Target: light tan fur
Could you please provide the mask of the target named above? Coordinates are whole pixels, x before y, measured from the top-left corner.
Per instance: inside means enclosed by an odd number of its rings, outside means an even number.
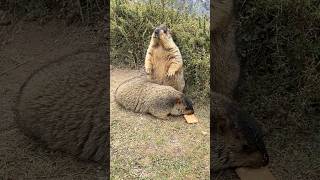
[[[132,111],[136,112],[145,113],[149,113],[159,118],[164,119],[168,119],[168,115],[176,115],[193,114],[193,110],[191,101],[180,92],[176,90],[170,86],[161,85],[150,82],[143,76],[138,76],[122,83],[117,89],[115,93],[115,99],[117,103],[121,105],[125,108]]]
[[[185,85],[183,70],[183,60],[179,49],[173,40],[170,31],[164,26],[160,26],[159,36],[155,35],[155,32],[153,32],[149,46],[146,54],[145,61],[145,70],[148,75],[149,79],[158,84],[171,86],[182,93]]]

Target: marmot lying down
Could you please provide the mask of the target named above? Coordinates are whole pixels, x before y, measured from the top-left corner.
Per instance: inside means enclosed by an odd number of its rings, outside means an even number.
[[[159,118],[164,119],[168,119],[168,115],[176,115],[174,116],[189,114],[194,114],[193,107],[191,100],[185,96],[182,92],[177,91],[177,90],[170,86],[161,85],[150,82],[146,77],[142,76],[137,76],[122,83],[117,89],[115,93],[115,101],[125,108],[134,112],[149,113]]]
[[[229,168],[242,167],[252,167],[256,168],[265,166],[269,163],[269,158],[263,139],[263,133],[252,117],[247,113],[241,110],[236,103],[225,96],[214,92],[211,93],[211,110],[210,114],[211,118],[211,127],[213,127],[213,132],[211,136],[211,143],[213,144],[212,151],[212,160],[210,167],[214,172]]]
[[[173,40],[169,29],[165,26],[161,25],[155,29],[152,35],[150,43],[146,54],[145,61],[145,70],[148,75],[149,80],[151,80],[156,83],[162,85],[166,85],[174,87],[177,91],[183,92],[185,84],[183,69],[183,62],[181,54],[179,49],[176,45]]]
[[[108,67],[105,58],[98,53],[85,52],[76,55],[68,56],[54,62],[48,64],[35,71],[23,84],[19,92],[15,107],[16,120],[20,128],[28,135],[40,141],[49,148],[64,151],[79,157],[80,159],[89,160],[105,163],[107,159],[108,117],[109,98],[107,90],[108,76],[106,68]]]

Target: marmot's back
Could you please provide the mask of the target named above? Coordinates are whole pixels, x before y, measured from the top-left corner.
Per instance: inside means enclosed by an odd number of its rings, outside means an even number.
[[[116,102],[117,102],[128,109],[135,111],[136,109],[137,104],[143,96],[141,93],[143,93],[144,89],[146,89],[146,88],[144,84],[146,81],[147,80],[142,78],[144,77],[137,76],[126,81],[119,85],[115,92],[115,98]]]
[[[142,76],[138,76],[128,80],[119,86],[115,93],[115,97],[116,101],[127,109],[132,110],[136,112],[147,112],[151,105],[155,104],[157,101],[167,101],[167,98],[171,97],[172,98],[176,98],[180,97],[182,93],[174,89],[173,87],[156,84],[149,81],[146,77]],[[164,102],[163,104],[165,107],[158,106],[158,108],[168,108]],[[160,106],[160,102],[158,103]]]
[[[16,107],[17,122],[22,130],[27,134],[40,140],[53,149],[58,149],[78,156],[83,159],[91,159],[97,161],[106,161],[107,119],[108,107],[107,82],[107,62],[99,54],[86,52],[66,57],[44,66],[32,74],[25,82],[21,88],[18,97]]]

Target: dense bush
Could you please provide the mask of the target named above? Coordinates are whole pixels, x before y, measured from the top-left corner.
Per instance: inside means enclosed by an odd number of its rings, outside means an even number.
[[[239,96],[242,104],[255,114],[257,118],[268,123],[273,127],[293,127],[297,130],[315,131],[319,128],[320,106],[320,40],[320,1],[316,0],[270,0],[266,1],[260,0],[241,0],[238,4],[239,10],[238,50],[243,64],[242,73],[243,78],[240,87],[240,92]]]
[[[184,62],[186,85],[187,93],[202,100],[209,98],[210,64],[209,60],[210,48],[209,20],[208,17],[194,15],[183,12],[179,12],[167,6],[159,1],[150,1],[147,3],[135,3],[119,0],[113,0],[111,3],[111,31],[111,64],[118,66],[134,68],[139,68],[143,67],[145,55],[151,38],[151,35],[155,27],[161,24],[165,24],[170,28],[173,33],[173,39],[181,51]]]
[[[34,0],[30,1],[26,0],[17,0],[15,1],[5,0],[0,2],[0,10],[8,11],[13,14],[14,18],[18,19],[22,17],[35,18],[41,18],[49,15],[61,18],[78,18],[83,22],[87,23],[95,19],[103,13],[105,13],[108,6],[107,0],[59,0],[61,1],[55,0],[45,0],[47,1],[39,0]]]

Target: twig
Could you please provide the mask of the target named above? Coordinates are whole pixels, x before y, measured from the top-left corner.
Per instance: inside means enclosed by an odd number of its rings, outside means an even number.
[[[27,61],[25,62],[24,62],[20,64],[19,64],[16,66],[1,73],[0,76],[0,77],[10,72],[11,71],[12,71],[25,64],[29,62]]]
[[[78,2],[79,9],[81,18],[82,20],[82,24],[84,22],[84,18],[82,9],[80,0],[76,1]]]
[[[244,0],[244,1],[241,6],[241,10],[243,8],[246,2],[246,0]]]
[[[87,22],[86,24],[88,27],[89,19],[89,15],[90,17],[89,12],[89,0],[87,0],[86,3],[86,8],[87,6],[86,10],[87,18],[86,16],[87,20],[86,18]]]
[[[98,0],[95,0],[95,2],[98,8],[100,13],[103,12],[103,11],[98,2]]]

